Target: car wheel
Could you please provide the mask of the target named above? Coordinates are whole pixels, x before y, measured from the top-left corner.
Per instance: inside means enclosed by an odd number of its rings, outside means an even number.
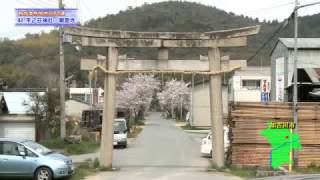
[[[53,177],[52,173],[50,169],[45,167],[40,167],[42,168],[38,168],[36,171],[34,180],[35,179],[36,180],[52,180],[53,178]]]

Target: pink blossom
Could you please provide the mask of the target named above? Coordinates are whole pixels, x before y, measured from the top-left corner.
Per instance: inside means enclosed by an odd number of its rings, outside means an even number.
[[[182,81],[178,81],[174,79],[173,80],[166,82],[166,83],[162,91],[157,94],[157,96],[159,100],[160,106],[164,109],[176,108],[180,107],[181,103],[182,103],[183,108],[184,108],[188,109],[190,102],[190,88],[188,88],[189,84]]]
[[[121,85],[121,89],[117,92],[117,103],[118,107],[128,109],[134,112],[137,112],[141,110],[144,111],[148,109],[151,103],[154,94],[156,90],[159,90],[160,83],[159,81],[155,79],[153,75],[136,75],[134,76],[129,78]]]

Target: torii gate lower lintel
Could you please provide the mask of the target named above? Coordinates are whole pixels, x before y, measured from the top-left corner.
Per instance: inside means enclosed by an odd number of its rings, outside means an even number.
[[[219,31],[215,31],[203,33],[195,32],[142,32],[124,31],[104,30],[85,28],[70,28],[65,30],[64,34],[80,37],[82,46],[103,47],[108,48],[107,59],[105,66],[106,71],[116,72],[118,65],[118,47],[146,47],[159,48],[158,57],[158,61],[168,61],[168,48],[178,48],[176,47],[192,48],[197,47],[201,48],[208,47],[209,67],[209,72],[217,72],[221,71],[221,57],[219,48],[232,47],[237,47],[246,46],[247,42],[247,37],[258,33],[261,26],[251,26],[242,28]],[[210,73],[210,96],[211,128],[213,133],[212,144],[212,163],[217,167],[223,167],[225,162],[224,149],[223,117],[222,106],[221,73]],[[104,105],[101,141],[100,164],[106,167],[112,167],[113,151],[113,123],[115,116],[116,79],[116,73],[105,73],[104,87],[105,91],[104,96]],[[203,69],[198,70],[203,72]]]

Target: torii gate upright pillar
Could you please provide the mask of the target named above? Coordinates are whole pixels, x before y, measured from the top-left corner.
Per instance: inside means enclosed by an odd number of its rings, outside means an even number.
[[[210,104],[211,118],[212,144],[212,161],[213,165],[220,168],[224,166],[225,161],[224,160],[224,142],[223,121],[222,98],[221,75],[222,74],[218,74],[214,75],[210,75]],[[221,58],[219,48],[209,48],[208,51],[209,63],[209,67],[212,72],[216,72],[221,70]]]
[[[104,102],[103,117],[102,130],[101,139],[101,143],[100,162],[102,166],[110,168],[112,167],[113,153],[113,122],[115,118],[116,104],[116,74],[107,74],[106,72],[104,82]],[[106,66],[105,68],[110,71],[116,71],[118,62],[118,48],[112,47],[108,47],[107,50],[108,50],[108,54],[106,62]]]

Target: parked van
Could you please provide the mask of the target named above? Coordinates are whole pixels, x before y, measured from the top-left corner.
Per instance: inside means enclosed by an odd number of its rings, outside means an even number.
[[[126,120],[123,118],[118,118],[114,120],[113,128],[114,130],[113,145],[116,146],[126,148],[127,146],[127,129]]]

